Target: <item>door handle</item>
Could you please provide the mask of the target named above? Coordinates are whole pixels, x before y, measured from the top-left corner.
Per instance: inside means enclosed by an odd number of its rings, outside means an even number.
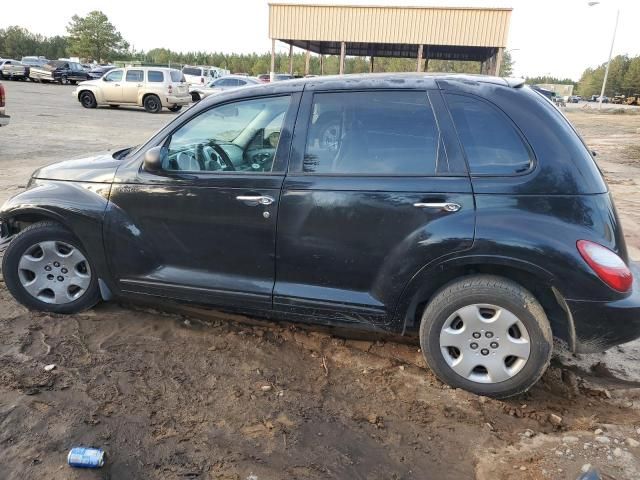
[[[242,195],[240,196],[236,196],[236,200],[240,201],[245,202],[253,206],[260,205],[271,205],[276,200],[270,196],[264,196]]]
[[[414,207],[421,208],[431,208],[445,211],[450,212],[456,212],[461,209],[461,205],[456,203],[446,202],[424,203],[419,202],[413,204]]]
[[[121,85],[117,83],[113,85],[116,87],[119,87]]]

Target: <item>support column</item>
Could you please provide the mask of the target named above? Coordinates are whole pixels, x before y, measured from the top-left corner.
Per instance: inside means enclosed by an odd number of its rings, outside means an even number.
[[[270,68],[270,81],[273,82],[275,78],[275,44],[276,40],[272,39],[271,59]]]
[[[498,76],[500,75],[501,64],[502,64],[504,48],[500,47],[497,52],[495,56],[495,75]]]
[[[342,75],[344,74],[345,61],[346,49],[346,42],[341,42],[340,64],[339,67],[339,74]]]
[[[304,76],[309,75],[310,65],[310,50],[306,50],[305,63],[305,69],[304,73],[306,75]]]
[[[423,46],[421,43],[418,47],[417,62],[416,68],[417,72],[419,72],[423,71],[423,63],[422,59],[423,55]]]
[[[372,56],[370,56],[370,73],[373,73],[374,71],[374,57]]]
[[[324,56],[321,52],[320,57],[320,74],[323,75],[324,75]]]
[[[292,75],[293,75],[293,46],[291,43],[289,50],[289,74]]]

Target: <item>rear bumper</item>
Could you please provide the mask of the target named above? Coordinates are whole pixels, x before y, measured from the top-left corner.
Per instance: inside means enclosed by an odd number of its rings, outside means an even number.
[[[165,99],[167,104],[172,105],[187,105],[192,102],[191,101],[191,97],[190,93],[185,95],[175,96],[166,96]]]
[[[634,278],[631,294],[624,299],[608,302],[588,301],[566,300],[573,319],[575,332],[575,351],[579,353],[589,353],[602,351],[617,345],[629,342],[640,337],[640,268],[636,265],[630,265]]]

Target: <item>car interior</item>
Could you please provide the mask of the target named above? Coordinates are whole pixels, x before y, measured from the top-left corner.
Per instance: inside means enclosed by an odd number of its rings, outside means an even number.
[[[289,104],[289,96],[245,101],[213,108],[196,117],[172,134],[164,144],[162,164],[165,171],[214,172],[267,172],[272,170],[275,155],[285,114]]]

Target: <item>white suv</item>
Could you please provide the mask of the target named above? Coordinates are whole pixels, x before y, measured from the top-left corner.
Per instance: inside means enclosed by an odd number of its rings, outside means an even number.
[[[193,85],[198,85],[203,86],[213,80],[221,76],[218,69],[212,67],[200,66],[187,66],[182,67],[182,73],[183,73],[188,84]]]
[[[112,107],[117,107],[121,105],[135,105],[144,107],[147,112],[158,113],[165,107],[172,111],[179,111],[183,105],[190,104],[191,98],[184,76],[179,70],[167,68],[146,67],[115,68],[99,79],[83,82],[74,90],[74,95],[85,108],[94,108],[100,105],[108,105]]]

